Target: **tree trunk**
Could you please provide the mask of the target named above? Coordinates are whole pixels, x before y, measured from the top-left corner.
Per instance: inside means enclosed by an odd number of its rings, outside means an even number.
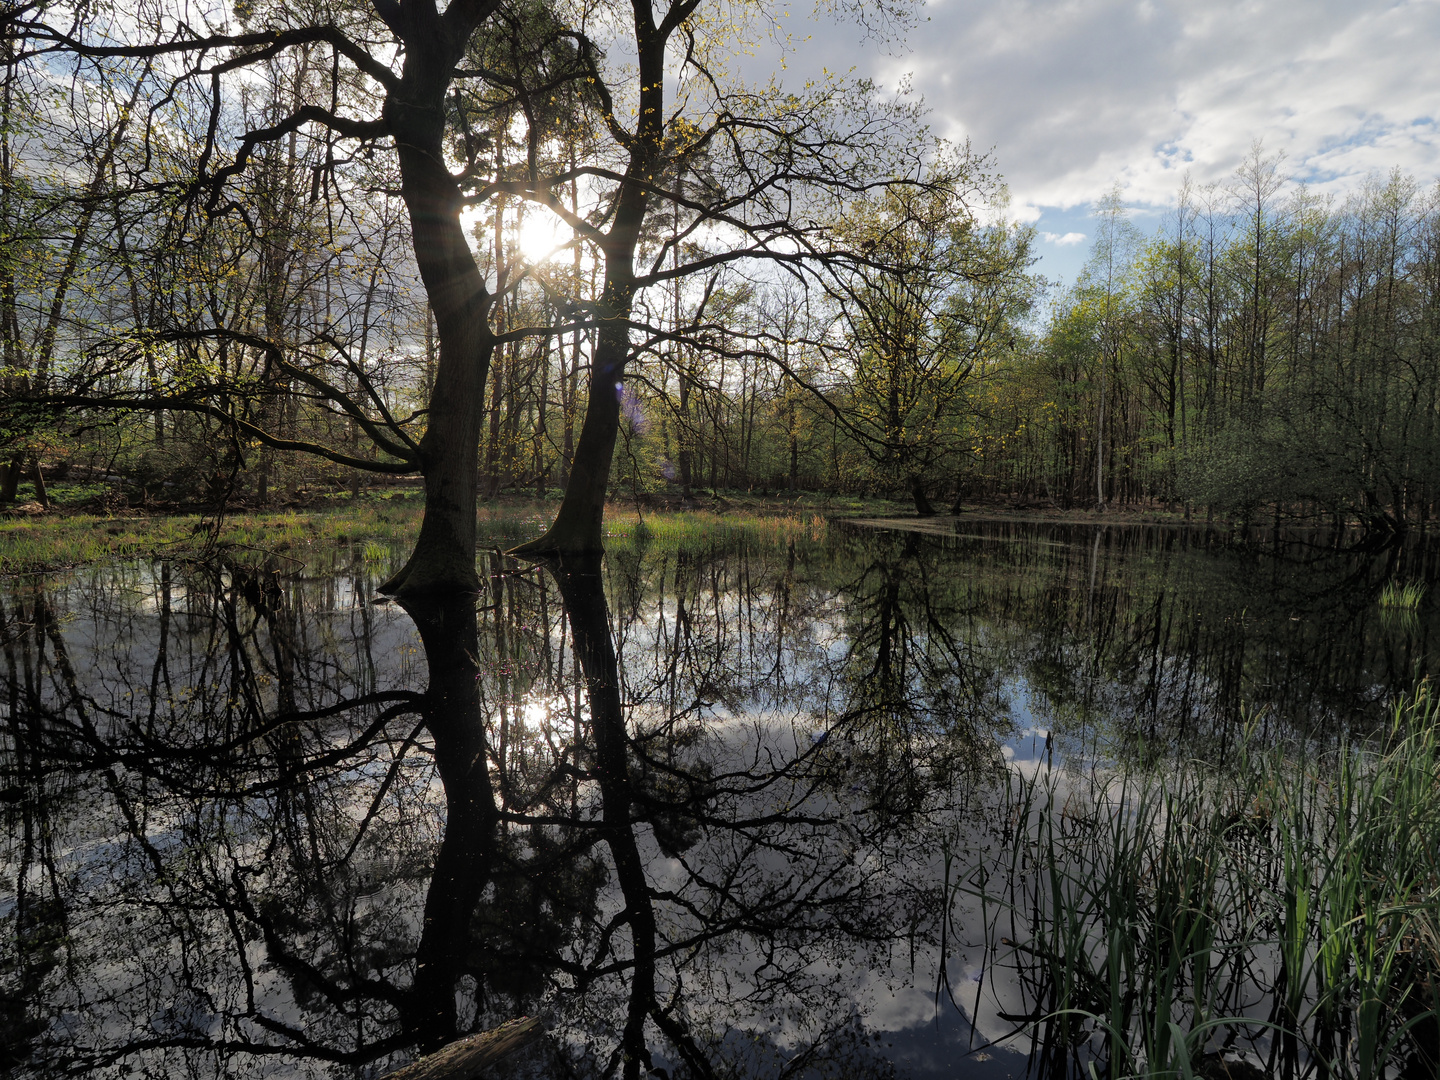
[[[920,475],[912,474],[909,478],[909,485],[917,512],[921,516],[934,516],[936,511],[927,496]]]
[[[0,468],[0,502],[13,502],[17,498],[19,482],[23,468],[23,461],[21,457],[17,456]]]
[[[556,552],[597,552],[603,550],[603,514],[612,459],[619,428],[623,374],[630,347],[627,325],[617,319],[602,325],[590,379],[587,405],[565,494],[555,521],[544,535],[511,551],[515,556],[530,557]]]
[[[693,451],[694,435],[690,419],[690,377],[683,354],[679,367],[679,416],[677,438],[679,445],[679,465],[683,499],[688,500],[692,498]]]
[[[48,508],[51,504],[38,455],[32,457],[32,475],[36,493],[36,500],[42,506]]]
[[[601,321],[592,363],[587,407],[570,476],[558,515],[546,534],[513,550],[512,554],[528,557],[557,553],[597,552],[603,550],[603,513],[615,443],[618,433],[624,370],[630,354],[628,322],[635,292],[635,257],[650,200],[651,185],[666,151],[664,126],[666,42],[676,25],[668,17],[655,24],[647,0],[634,0],[639,116],[624,175],[615,199],[613,223],[600,246],[605,264],[605,282],[598,310]]]
[[[416,260],[435,321],[438,353],[426,433],[418,445],[426,496],[425,514],[414,551],[403,568],[380,588],[404,600],[426,594],[473,593],[479,589],[475,568],[477,460],[484,391],[495,343],[487,320],[492,299],[470,249],[460,219],[463,197],[444,163],[445,94],[473,27],[449,26],[435,10],[421,5],[405,7],[407,56],[401,84],[386,100],[385,114],[396,137],[401,174],[401,191],[410,218]],[[489,10],[487,4],[472,13],[475,26]]]
[[[622,917],[631,931],[631,963],[629,995],[620,1046],[625,1080],[651,1074],[644,1029],[647,1016],[657,1011],[655,984],[657,929],[651,894],[635,835],[635,793],[629,770],[629,744],[624,707],[620,695],[619,674],[601,575],[601,560],[598,550],[572,554],[567,553],[547,563],[560,588],[576,654],[583,672],[594,741],[594,773],[602,798],[601,832],[611,852],[625,907]]]
[[[539,1018],[524,1018],[505,1023],[494,1029],[449,1044],[427,1057],[386,1075],[384,1080],[469,1080],[474,1077],[487,1075],[487,1070],[500,1066],[504,1061],[544,1036],[544,1026]]]

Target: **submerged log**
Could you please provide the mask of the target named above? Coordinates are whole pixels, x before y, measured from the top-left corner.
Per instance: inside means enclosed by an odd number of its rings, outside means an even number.
[[[385,1080],[476,1080],[486,1070],[537,1041],[544,1031],[542,1021],[535,1016],[507,1022],[489,1031],[450,1043],[434,1053],[386,1075]]]

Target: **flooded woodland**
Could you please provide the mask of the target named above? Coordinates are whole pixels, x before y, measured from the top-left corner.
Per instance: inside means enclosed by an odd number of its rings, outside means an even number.
[[[539,1017],[544,1034],[489,1075],[577,1077],[1434,1076],[1437,1051],[1436,750],[1427,687],[1440,647],[1433,588],[1409,606],[1383,602],[1396,582],[1434,585],[1438,550],[1423,540],[1363,550],[1350,535],[1298,533],[1227,545],[1203,529],[964,520],[917,531],[818,521],[783,535],[636,529],[601,556],[570,556],[537,566],[485,555],[482,589],[404,610],[375,591],[405,552],[353,543],[307,555],[133,561],[0,581],[0,815],[0,1070],[11,1076],[379,1077],[462,1037],[522,1016]]]

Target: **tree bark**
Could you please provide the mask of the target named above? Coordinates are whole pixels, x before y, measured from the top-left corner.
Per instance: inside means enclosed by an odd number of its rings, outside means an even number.
[[[917,474],[912,474],[909,479],[909,485],[917,512],[921,516],[934,516],[936,511],[926,495],[921,477]]]
[[[427,430],[419,445],[426,497],[425,513],[416,546],[405,566],[380,589],[399,598],[478,591],[475,567],[477,459],[484,390],[496,341],[487,321],[492,298],[469,247],[459,216],[463,205],[460,189],[444,164],[445,95],[468,40],[494,4],[452,3],[443,15],[426,5],[403,5],[396,20],[408,51],[400,86],[386,99],[385,116],[395,137],[401,172],[401,192],[411,221],[414,253],[435,321],[438,352]]]
[[[603,512],[619,422],[624,369],[630,355],[629,320],[635,291],[635,256],[651,197],[650,191],[665,155],[665,44],[687,9],[693,11],[694,3],[676,4],[657,26],[649,0],[633,0],[634,26],[637,60],[639,118],[635,134],[627,139],[630,145],[626,170],[616,197],[613,223],[600,246],[605,263],[605,282],[597,312],[601,320],[589,385],[589,398],[570,476],[556,520],[544,535],[511,551],[517,556],[535,557],[559,553],[597,552],[603,550]]]
[[[513,550],[512,554],[528,557],[558,552],[598,552],[603,550],[603,512],[614,448],[618,435],[624,370],[630,348],[627,324],[615,320],[602,325],[590,379],[587,405],[565,494],[555,521],[544,535]]]
[[[507,1022],[493,1029],[450,1044],[422,1059],[386,1075],[385,1080],[466,1080],[485,1075],[489,1070],[542,1037],[545,1029],[539,1018],[524,1018]]]

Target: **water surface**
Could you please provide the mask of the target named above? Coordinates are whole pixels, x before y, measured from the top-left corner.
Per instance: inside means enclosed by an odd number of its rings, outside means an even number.
[[[6,704],[0,775],[4,811],[0,1044],[15,1075],[377,1076],[448,1040],[522,1014],[544,1014],[551,1037],[516,1067],[538,1075],[1020,1076],[1026,1071],[1027,1035],[997,1018],[1010,993],[963,944],[945,943],[947,981],[974,992],[938,996],[944,850],[998,841],[996,783],[1007,769],[1192,756],[1222,763],[1242,736],[1312,743],[1381,724],[1392,700],[1435,666],[1435,604],[1402,615],[1377,604],[1386,580],[1435,580],[1433,547],[1344,552],[1323,536],[1229,550],[1196,531],[975,522],[944,535],[833,525],[825,537],[765,545],[735,534],[698,542],[617,545],[603,562],[535,569],[487,556],[484,592],[408,613],[374,596],[390,566],[345,548],[302,563],[288,560],[142,561],[0,583],[0,660]]]

